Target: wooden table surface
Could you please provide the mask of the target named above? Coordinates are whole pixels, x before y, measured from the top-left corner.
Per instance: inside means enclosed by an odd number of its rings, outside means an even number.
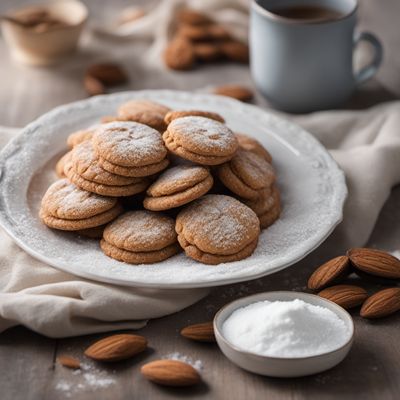
[[[358,396],[364,399],[394,399],[400,397],[400,353],[399,338],[400,316],[374,322],[362,320],[353,312],[356,328],[355,343],[348,357],[338,366],[329,371],[311,377],[292,379],[274,379],[257,376],[241,370],[227,360],[214,344],[200,344],[187,341],[179,336],[179,330],[188,324],[210,320],[220,307],[233,299],[253,293],[270,290],[304,290],[310,271],[327,259],[342,252],[332,238],[301,262],[284,271],[255,281],[213,289],[211,295],[199,303],[175,315],[151,321],[140,333],[148,338],[151,349],[133,360],[106,367],[85,361],[89,370],[85,373],[75,373],[56,364],[55,359],[60,354],[69,354],[84,360],[82,354],[87,345],[104,334],[57,340],[48,339],[21,327],[11,329],[0,335],[0,396],[1,400],[32,399],[168,399],[186,397],[202,399],[331,399],[335,398],[352,399]],[[145,69],[136,61],[147,44],[129,42],[121,44],[87,37],[82,49],[74,58],[54,68],[30,68],[12,64],[4,43],[0,38],[0,125],[22,126],[57,105],[84,98],[81,80],[85,67],[94,61],[110,59],[120,61],[130,73],[131,83],[122,89],[162,88],[195,89],[226,82],[238,82],[251,85],[248,68],[234,65],[218,65],[205,67],[191,73],[177,73]],[[360,25],[379,34],[385,45],[385,61],[375,81],[357,92],[349,106],[361,107],[400,96],[400,63],[398,57],[400,42],[398,23],[400,4],[399,0],[362,0],[360,10]],[[201,373],[205,383],[194,389],[166,389],[149,383],[140,376],[139,369],[143,362],[178,353],[202,364]],[[396,188],[382,211],[368,245],[390,250],[400,249],[400,188]],[[103,2],[91,0],[88,4],[94,17],[100,17],[113,12],[128,1]],[[1,0],[0,13],[25,1]],[[96,385],[89,384],[94,375],[98,380]],[[266,104],[258,97],[261,104]]]

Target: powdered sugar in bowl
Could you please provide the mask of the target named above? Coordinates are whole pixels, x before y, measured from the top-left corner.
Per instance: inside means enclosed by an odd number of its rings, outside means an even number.
[[[334,303],[315,295],[299,292],[278,291],[262,293],[239,299],[223,307],[216,315],[214,321],[214,329],[218,345],[226,357],[242,368],[255,373],[275,377],[296,377],[310,375],[332,368],[343,360],[349,352],[353,341],[354,331],[354,325],[351,316],[342,308]]]

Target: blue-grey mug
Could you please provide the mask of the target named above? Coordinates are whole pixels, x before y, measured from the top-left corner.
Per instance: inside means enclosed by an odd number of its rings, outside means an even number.
[[[381,63],[383,52],[382,45],[374,35],[368,32],[355,32],[357,10],[358,6],[357,0],[253,0],[251,5],[250,48],[251,72],[256,85],[274,107],[283,111],[299,113],[339,107],[350,97],[356,87],[373,76]],[[321,7],[333,11],[334,17],[328,18],[290,18],[283,12],[287,7]],[[368,41],[374,48],[374,55],[370,64],[355,73],[353,65],[353,56],[354,48],[361,41]]]

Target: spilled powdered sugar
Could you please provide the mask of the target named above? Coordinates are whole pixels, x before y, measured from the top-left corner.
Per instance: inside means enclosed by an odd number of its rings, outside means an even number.
[[[181,361],[190,365],[197,370],[200,371],[204,368],[202,361],[199,359],[195,360],[192,358],[188,356],[182,354],[178,352],[174,352],[166,355],[161,358],[166,359]]]
[[[63,378],[56,383],[55,388],[58,391],[64,393],[65,397],[70,398],[75,397],[81,393],[87,392],[88,393],[100,389],[107,388],[117,383],[115,378],[116,370],[111,371],[111,372],[99,369],[88,363],[81,363],[80,369],[75,370],[70,373],[75,377],[70,380]],[[69,372],[69,370],[65,370],[65,372]]]

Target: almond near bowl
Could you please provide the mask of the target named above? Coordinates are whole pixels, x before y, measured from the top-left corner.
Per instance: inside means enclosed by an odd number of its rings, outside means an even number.
[[[45,23],[37,30],[38,26],[23,26],[7,21],[1,22],[3,35],[13,57],[16,61],[24,64],[40,66],[49,65],[58,62],[76,50],[81,33],[88,16],[88,11],[85,5],[77,0],[56,0],[24,7],[7,14],[18,19],[23,19],[39,10],[47,12],[53,18],[62,23],[58,26],[47,27]]]
[[[214,330],[217,343],[224,355],[231,361],[240,367],[248,371],[258,374],[273,377],[300,377],[315,374],[324,371],[333,367],[340,363],[347,355],[353,343],[354,331],[354,325],[351,316],[341,307],[330,301],[315,295],[301,292],[283,291],[271,291],[257,294],[239,299],[224,306],[216,315],[214,319]],[[345,324],[348,328],[349,334],[344,345],[332,351],[306,357],[276,357],[261,355],[243,350],[231,343],[224,337],[222,328],[225,321],[234,311],[238,309],[260,301],[289,301],[299,299],[316,306],[321,306],[327,308],[335,313]]]

